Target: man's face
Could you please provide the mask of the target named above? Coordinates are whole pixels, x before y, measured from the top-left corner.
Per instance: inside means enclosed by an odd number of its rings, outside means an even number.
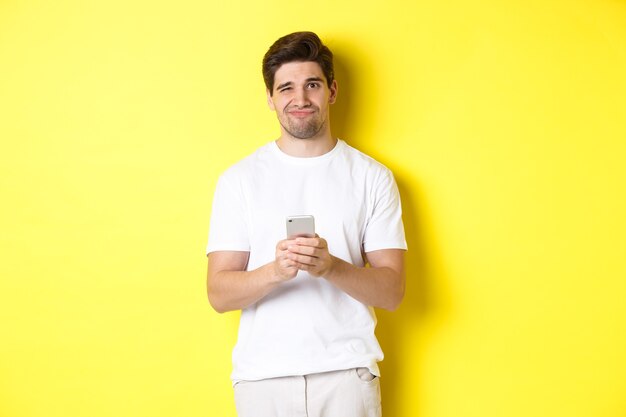
[[[267,98],[269,107],[276,112],[283,131],[293,137],[300,139],[308,139],[325,134],[329,121],[329,105],[335,102],[337,90],[336,81],[328,88],[326,79],[320,66],[315,62],[289,62],[279,67],[275,74],[274,80],[273,95],[267,90]]]

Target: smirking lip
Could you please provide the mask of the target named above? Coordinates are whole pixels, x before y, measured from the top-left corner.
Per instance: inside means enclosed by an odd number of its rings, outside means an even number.
[[[306,117],[313,114],[315,112],[309,111],[290,111],[287,113],[293,116],[303,118],[301,117]]]

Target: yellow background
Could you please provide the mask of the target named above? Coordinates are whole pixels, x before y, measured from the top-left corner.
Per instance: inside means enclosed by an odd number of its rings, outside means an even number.
[[[335,52],[340,97],[333,110],[335,133],[393,169],[402,193],[409,246],[408,293],[398,312],[379,312],[379,336],[387,357],[381,366],[385,417],[622,417],[626,415],[626,28],[626,2],[620,0],[554,1],[346,1],[165,1],[2,0],[0,8],[0,417],[108,416],[127,417],[186,416],[235,417],[229,374],[238,315],[212,312],[205,297],[205,247],[212,193],[218,175],[228,166],[278,135],[277,121],[266,105],[260,67],[262,55],[276,38],[296,30],[315,30]]]

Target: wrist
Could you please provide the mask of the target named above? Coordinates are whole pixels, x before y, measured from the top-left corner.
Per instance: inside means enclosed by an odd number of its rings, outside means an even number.
[[[334,256],[330,255],[330,264],[326,271],[324,275],[323,275],[326,279],[331,280],[335,277],[339,270],[341,265],[343,262],[341,259]]]
[[[275,262],[270,262],[265,266],[265,270],[266,283],[273,286],[278,284],[284,280],[281,276],[277,267],[276,266]]]

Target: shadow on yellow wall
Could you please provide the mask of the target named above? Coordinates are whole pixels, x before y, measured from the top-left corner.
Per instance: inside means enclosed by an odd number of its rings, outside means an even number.
[[[403,218],[407,242],[409,249],[406,256],[406,268],[407,284],[405,297],[400,308],[392,312],[377,310],[378,324],[376,333],[385,354],[385,360],[380,364],[382,375],[381,386],[384,415],[388,417],[401,417],[406,415],[406,395],[410,396],[412,402],[419,402],[420,384],[422,380],[420,368],[422,342],[419,336],[420,326],[431,312],[437,307],[431,293],[433,286],[430,282],[435,278],[430,271],[430,257],[436,249],[436,242],[431,235],[427,237],[424,232],[426,213],[419,210],[427,205],[426,196],[419,188],[419,182],[405,178],[394,170],[394,163],[378,156],[378,160],[393,171],[402,198]],[[367,144],[356,136],[356,131],[377,122],[370,119],[364,120],[361,111],[367,108],[369,114],[376,114],[378,88],[384,84],[384,80],[370,80],[366,87],[356,80],[359,68],[367,58],[359,55],[360,65],[355,62],[357,44],[333,46],[335,61],[335,74],[339,84],[339,93],[338,100],[332,108],[332,129],[334,135],[345,140],[358,149],[363,150]],[[386,138],[382,137],[368,145],[376,155],[376,149],[385,149]],[[443,271],[439,268],[437,272],[439,280]],[[357,124],[361,125],[359,129],[355,128]],[[440,294],[441,299],[447,297]],[[418,417],[416,413],[411,416]]]

